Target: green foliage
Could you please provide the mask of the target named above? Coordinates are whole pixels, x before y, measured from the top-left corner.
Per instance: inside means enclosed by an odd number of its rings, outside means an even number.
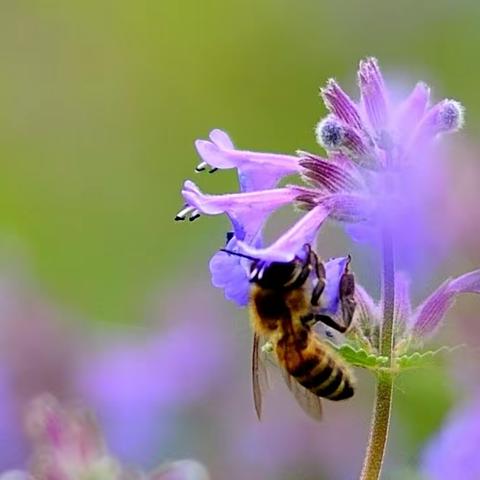
[[[383,356],[373,354],[360,347],[354,347],[348,344],[344,344],[336,347],[336,351],[351,365],[372,370],[377,370],[381,368],[385,368],[388,364],[388,358]]]
[[[422,352],[415,352],[403,355],[402,355],[396,359],[396,364],[399,370],[401,371],[414,368],[418,368],[428,366],[434,364],[442,355],[451,353],[463,347],[463,345],[459,345],[455,346],[443,346],[435,350],[430,350]]]
[[[463,345],[451,346],[443,346],[435,350],[429,350],[421,352],[413,352],[399,356],[394,360],[393,365],[389,368],[389,362],[387,357],[368,351],[362,347],[355,346],[348,344],[334,347],[338,354],[351,365],[354,366],[374,371],[385,371],[390,370],[394,375],[412,369],[434,365],[445,354],[449,354],[463,347]]]

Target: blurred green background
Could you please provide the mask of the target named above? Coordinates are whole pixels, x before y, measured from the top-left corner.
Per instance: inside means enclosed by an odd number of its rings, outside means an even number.
[[[147,293],[160,283],[178,282],[180,270],[203,276],[214,235],[221,236],[225,226],[220,220],[205,219],[188,229],[171,221],[182,200],[178,190],[197,162],[192,143],[215,126],[226,129],[240,146],[256,149],[291,152],[300,147],[315,150],[312,128],[323,112],[316,89],[332,74],[351,88],[358,59],[366,55],[377,55],[385,71],[410,81],[419,77],[431,82],[438,96],[455,94],[468,108],[468,130],[475,131],[478,124],[480,68],[475,60],[479,37],[480,3],[472,1],[292,1],[282,0],[202,1],[31,1],[3,0],[0,7],[0,139],[1,157],[0,196],[1,241],[8,256],[25,255],[38,276],[55,296],[96,322],[133,323],[142,311]],[[202,186],[211,191],[213,181],[220,191],[233,187],[233,176],[226,174]]]
[[[467,107],[467,127],[460,136],[473,144],[480,122],[480,67],[477,60],[480,37],[480,3],[472,0],[384,1],[238,0],[177,0],[97,1],[2,0],[0,9],[0,259],[2,268],[22,268],[56,301],[93,325],[134,326],[144,319],[146,304],[156,291],[176,291],[189,298],[189,279],[209,290],[208,259],[221,243],[228,223],[222,218],[204,218],[190,225],[176,224],[172,219],[182,204],[180,188],[185,178],[192,178],[197,159],[192,143],[217,127],[228,131],[238,146],[259,151],[293,152],[299,148],[317,152],[312,128],[325,111],[318,97],[318,87],[333,75],[351,92],[355,92],[354,76],[359,59],[369,54],[378,57],[388,78],[408,87],[419,77],[432,85],[435,98],[456,97]],[[403,425],[391,445],[401,445],[398,462],[411,463],[423,441],[437,429],[448,407],[458,399],[446,366],[432,372],[415,374],[400,383],[394,425]],[[447,261],[459,273],[480,264],[476,226]],[[194,177],[205,191],[225,192],[235,187],[234,173]],[[471,153],[467,173],[457,175],[451,197],[476,193],[476,183],[464,190],[465,177],[480,174]],[[215,294],[223,315],[244,318],[246,314],[223,302],[221,291]],[[467,303],[455,312],[471,318],[475,302]],[[241,339],[247,345],[246,318]],[[327,239],[335,250],[333,233]],[[458,324],[467,332],[471,323]]]

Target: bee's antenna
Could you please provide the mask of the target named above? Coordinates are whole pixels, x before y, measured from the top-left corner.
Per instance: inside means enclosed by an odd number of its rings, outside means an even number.
[[[236,252],[227,249],[223,249],[223,248],[219,250],[228,254],[237,256],[248,259],[252,261],[257,261],[260,260],[256,258],[251,256]]]

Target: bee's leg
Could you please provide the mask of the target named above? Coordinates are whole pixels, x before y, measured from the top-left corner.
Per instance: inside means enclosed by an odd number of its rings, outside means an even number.
[[[315,321],[319,321],[332,328],[342,333],[346,332],[349,328],[352,322],[356,306],[356,302],[354,298],[355,290],[355,284],[354,275],[349,271],[350,258],[341,277],[339,288],[339,297],[342,321],[342,325],[329,316],[321,314],[314,315]]]
[[[313,315],[315,323],[316,322],[321,322],[327,326],[332,328],[337,331],[341,333],[345,333],[347,331],[348,327],[345,326],[340,324],[334,320],[334,319],[327,315],[319,314],[315,314],[317,315]]]
[[[305,326],[310,327],[314,325],[318,322],[314,313],[311,312],[301,317],[301,323]]]
[[[352,322],[356,306],[355,295],[355,281],[354,276],[349,270],[350,260],[350,256],[340,281],[339,292],[340,303],[342,315],[342,319],[347,330],[349,328]]]
[[[306,247],[308,253],[307,260],[316,277],[313,283],[313,288],[311,298],[311,305],[318,306],[320,298],[324,290],[326,283],[326,275],[325,268],[323,264],[319,259],[317,254],[312,250],[310,245],[307,244]]]

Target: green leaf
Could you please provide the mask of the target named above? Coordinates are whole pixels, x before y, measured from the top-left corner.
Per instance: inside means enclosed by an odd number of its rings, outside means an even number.
[[[415,368],[423,367],[434,364],[436,359],[440,356],[444,354],[448,354],[453,352],[458,349],[464,347],[464,345],[458,345],[454,346],[443,346],[435,350],[430,350],[422,352],[414,352],[409,354],[405,354],[400,356],[396,359],[396,366],[400,371],[408,369]]]
[[[344,345],[334,347],[338,354],[342,356],[345,361],[354,366],[355,366],[372,370],[376,370],[381,368],[385,368],[388,363],[388,358],[384,356],[376,355],[367,351],[362,348],[354,347],[348,344],[342,344]]]

